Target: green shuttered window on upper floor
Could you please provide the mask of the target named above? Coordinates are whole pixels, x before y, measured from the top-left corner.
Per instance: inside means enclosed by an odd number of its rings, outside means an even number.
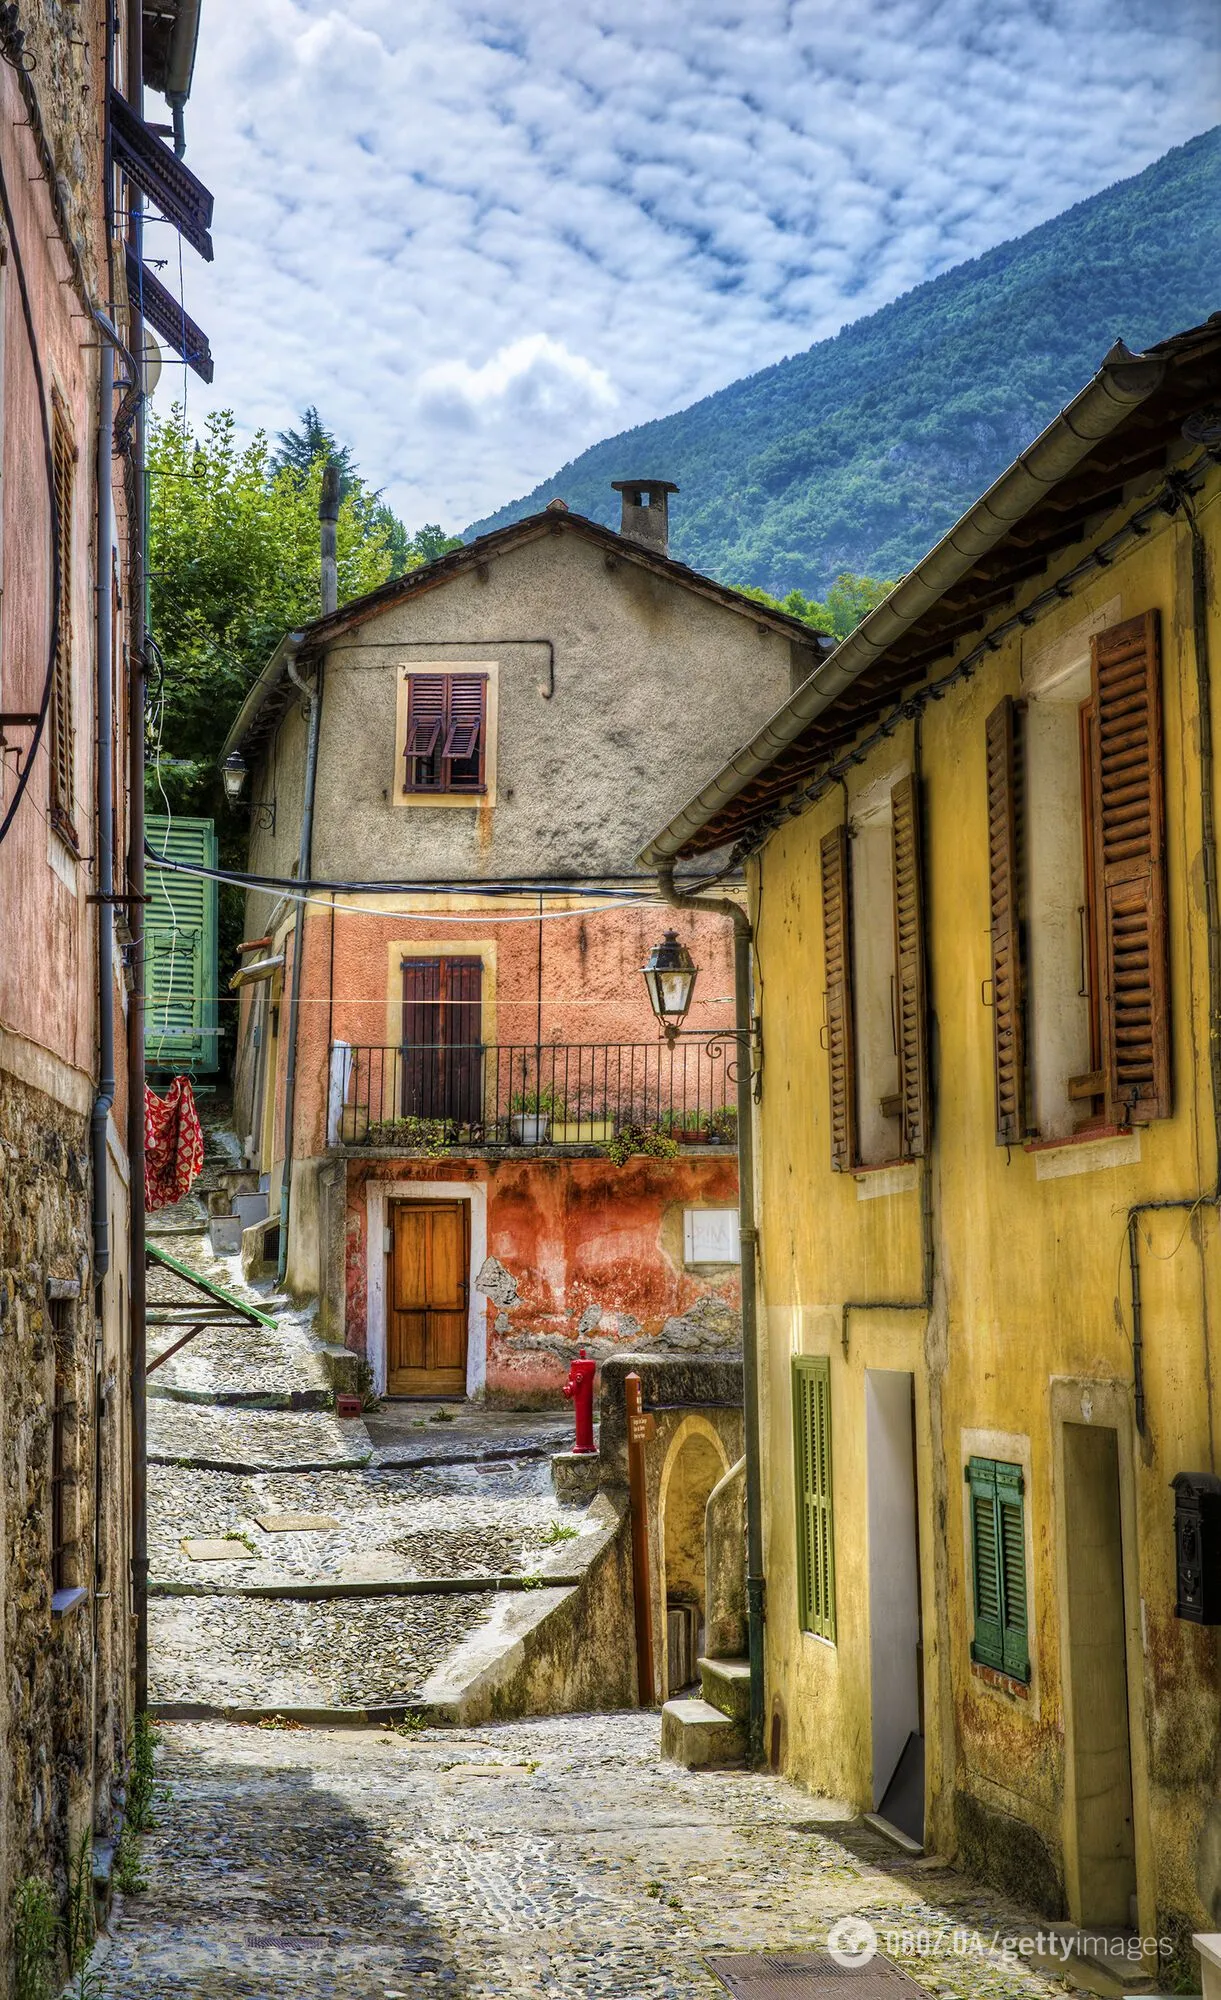
[[[801,1628],[829,1641],[835,1641],[834,1535],[832,1477],[830,1365],[827,1357],[795,1357],[792,1380],[795,1436],[795,1478],[797,1509],[797,1550],[799,1617]]]
[[[970,1526],[974,1597],[974,1634],[971,1647],[971,1659],[1027,1683],[1030,1676],[1028,1630],[1024,1482],[1021,1466],[972,1456],[965,1471],[970,1493]]]
[[[149,900],[145,912],[145,1050],[149,1070],[212,1072],[218,1065],[218,1001],[217,886],[215,880],[160,869],[150,859],[145,875]],[[149,815],[146,825],[148,845],[175,863],[216,868],[217,842],[212,820]]]

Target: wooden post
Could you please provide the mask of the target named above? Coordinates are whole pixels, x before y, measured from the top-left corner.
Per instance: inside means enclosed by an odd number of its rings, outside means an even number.
[[[640,1376],[634,1371],[625,1376],[629,1483],[632,1531],[633,1596],[637,1665],[638,1705],[651,1708],[655,1700],[652,1607],[650,1577],[645,1447],[655,1433],[655,1418],[643,1412]]]

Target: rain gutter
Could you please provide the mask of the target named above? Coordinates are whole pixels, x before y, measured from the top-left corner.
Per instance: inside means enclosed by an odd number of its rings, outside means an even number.
[[[904,635],[993,548],[1161,385],[1166,363],[1134,355],[1118,342],[1094,377],[928,554],[827,658],[738,754],[653,838],[639,859],[653,869],[678,856],[700,832]]]

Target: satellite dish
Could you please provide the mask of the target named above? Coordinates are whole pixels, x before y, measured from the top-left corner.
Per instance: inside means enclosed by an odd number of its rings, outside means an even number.
[[[144,393],[146,397],[151,397],[159,381],[162,370],[162,355],[158,344],[145,325],[143,332],[143,347],[141,356]]]

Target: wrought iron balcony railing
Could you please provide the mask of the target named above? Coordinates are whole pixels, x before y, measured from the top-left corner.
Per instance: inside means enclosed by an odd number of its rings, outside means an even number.
[[[711,1036],[705,1041],[572,1045],[409,1044],[392,1048],[336,1042],[331,1048],[328,1144],[457,1150],[465,1146],[586,1146],[603,1144],[630,1130],[632,1137],[657,1133],[683,1144],[736,1145],[735,1044],[732,1036]]]

